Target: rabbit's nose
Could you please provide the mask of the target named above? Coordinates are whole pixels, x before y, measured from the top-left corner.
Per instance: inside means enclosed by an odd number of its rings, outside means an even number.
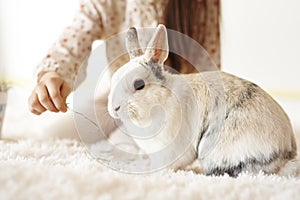
[[[120,108],[120,106],[119,106],[113,109],[115,110],[113,111],[117,112]]]

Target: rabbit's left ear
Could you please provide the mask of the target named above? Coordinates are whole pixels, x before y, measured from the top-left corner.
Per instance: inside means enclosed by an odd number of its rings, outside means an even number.
[[[145,57],[149,60],[151,60],[157,63],[162,64],[167,59],[169,51],[168,40],[167,35],[167,31],[165,26],[161,24],[159,24],[152,38],[149,43],[147,48],[145,52]]]
[[[143,54],[143,51],[141,50],[136,29],[133,27],[131,27],[128,31],[126,37],[126,45],[128,53],[129,53],[130,59],[137,57]]]

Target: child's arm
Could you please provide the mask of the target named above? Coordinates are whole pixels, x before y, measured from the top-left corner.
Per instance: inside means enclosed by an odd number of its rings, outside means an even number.
[[[53,71],[58,72],[59,75],[63,76],[66,82],[72,87],[78,73],[78,69],[85,59],[89,56],[91,49],[92,42],[99,39],[102,39],[103,35],[102,16],[103,13],[99,13],[97,9],[98,4],[96,4],[92,1],[85,1],[86,3],[81,5],[79,11],[74,18],[72,25],[65,28],[63,32],[59,38],[52,46],[49,50],[48,53],[41,62],[38,67],[38,73],[49,71]]]
[[[37,84],[29,99],[29,108],[32,113],[36,114],[40,114],[47,110],[54,112],[60,112],[58,111],[66,112],[67,110],[65,100],[71,91],[74,82],[78,76],[84,76],[84,74],[77,75],[79,68],[84,61],[88,56],[90,54],[92,42],[95,40],[103,38],[102,13],[99,12],[97,1],[90,0],[81,5],[79,13],[75,17],[71,26],[65,28],[62,34],[49,50],[47,54],[38,67],[38,79]],[[105,11],[105,8],[99,10]]]

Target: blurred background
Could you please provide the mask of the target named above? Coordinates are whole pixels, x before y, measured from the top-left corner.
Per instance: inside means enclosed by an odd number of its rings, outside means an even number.
[[[222,6],[222,66],[224,71],[243,77],[258,84],[273,96],[287,112],[290,117],[295,129],[299,129],[300,125],[300,41],[299,37],[300,33],[300,0],[221,0]],[[29,113],[27,107],[27,99],[35,82],[35,68],[50,46],[58,36],[66,25],[70,24],[79,4],[79,0],[0,0],[0,80],[4,77],[11,82],[13,87],[10,91],[7,112],[3,132],[4,137],[13,137],[33,136],[38,130],[37,124],[42,125],[48,123],[50,119],[59,117],[64,114],[54,115],[50,113],[43,114],[40,118]],[[28,127],[24,133],[24,126]],[[106,60],[103,54],[103,63]]]

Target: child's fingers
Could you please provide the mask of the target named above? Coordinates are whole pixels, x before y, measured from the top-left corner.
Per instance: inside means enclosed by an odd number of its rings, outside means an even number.
[[[64,83],[61,88],[61,90],[60,88],[62,98],[65,106],[67,105],[65,103],[66,99],[71,92],[72,91],[70,87],[65,83]]]
[[[40,102],[42,106],[46,108],[48,110],[53,112],[57,112],[59,111],[54,105],[52,101],[50,96],[49,95],[48,91],[45,85],[40,85],[42,86],[37,86],[36,90],[39,102]]]
[[[34,114],[39,115],[47,110],[46,109],[46,108],[42,106],[38,99],[37,94],[36,95],[35,90],[32,95],[29,97],[28,102],[29,106],[29,110]]]
[[[56,109],[63,112],[66,112],[67,110],[66,106],[61,94],[60,89],[62,82],[61,80],[56,80],[58,81],[49,82],[46,86],[50,97]]]

